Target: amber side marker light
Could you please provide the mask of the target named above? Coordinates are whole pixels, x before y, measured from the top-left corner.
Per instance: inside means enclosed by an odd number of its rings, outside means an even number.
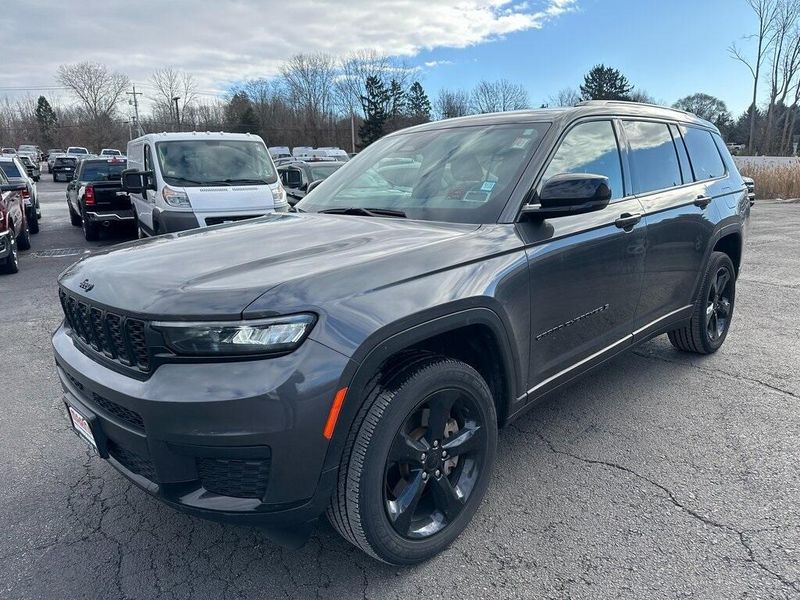
[[[349,388],[345,387],[340,389],[339,389],[335,396],[332,404],[329,413],[323,432],[324,437],[329,440],[331,439],[333,434],[340,411],[348,389]]]

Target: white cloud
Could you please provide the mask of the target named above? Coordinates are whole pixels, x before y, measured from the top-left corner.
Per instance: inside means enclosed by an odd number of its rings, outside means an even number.
[[[451,65],[455,63],[450,60],[433,60],[431,61],[427,61],[423,63],[426,68],[433,68],[438,66],[447,65]]]
[[[541,28],[546,22],[576,8],[577,0],[382,0],[340,0],[332,3],[315,0],[240,0],[220,3],[214,0],[138,0],[134,3],[111,0],[87,0],[64,4],[63,0],[34,0],[7,5],[0,23],[0,39],[18,39],[18,31],[25,31],[25,43],[6,48],[0,78],[0,98],[4,87],[28,87],[54,85],[53,75],[58,64],[89,60],[100,61],[140,82],[146,82],[154,69],[168,65],[193,73],[203,89],[222,89],[232,81],[276,75],[282,62],[293,53],[320,51],[340,55],[356,49],[370,48],[389,55],[414,56],[420,51],[441,48],[462,48],[494,40],[515,32]],[[429,61],[441,65],[448,61]]]

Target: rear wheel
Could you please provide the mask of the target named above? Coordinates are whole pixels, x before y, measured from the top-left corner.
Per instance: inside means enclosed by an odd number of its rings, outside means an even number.
[[[99,241],[99,226],[95,223],[89,220],[84,216],[82,220],[82,227],[85,239],[88,241]]]
[[[24,224],[22,229],[17,237],[17,247],[21,250],[27,250],[31,248],[30,233],[27,221],[27,219]]]
[[[343,455],[337,488],[328,510],[329,521],[346,539],[372,556],[391,564],[413,564],[429,559],[446,548],[467,526],[479,505],[488,485],[494,460],[497,435],[496,413],[491,393],[481,375],[464,363],[439,356],[426,354],[406,359],[403,365],[377,376],[350,431]]]
[[[28,211],[27,217],[29,228],[31,234],[37,234],[39,231],[39,218],[35,207],[31,207],[30,211]]]
[[[0,262],[0,273],[7,274],[13,274],[19,272],[17,240],[14,236],[10,236],[10,252],[8,256]]]
[[[82,219],[80,215],[74,211],[69,201],[68,201],[68,206],[70,221],[73,226],[82,226]]]
[[[689,323],[683,327],[669,332],[668,337],[673,346],[682,351],[708,355],[719,349],[725,340],[733,315],[735,296],[736,272],[730,257],[723,252],[713,252],[709,260],[703,283],[695,303],[694,312]]]

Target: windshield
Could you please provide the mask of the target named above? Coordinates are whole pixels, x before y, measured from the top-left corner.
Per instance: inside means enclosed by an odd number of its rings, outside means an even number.
[[[317,164],[310,166],[311,180],[313,181],[325,179],[342,166],[342,162],[338,164]]]
[[[170,185],[191,187],[195,186],[249,184],[267,184],[277,182],[277,177],[267,150],[263,143],[256,141],[214,139],[216,140],[193,140],[160,142],[155,145],[163,179]]]
[[[84,148],[72,147],[68,149],[68,153],[73,154],[88,154],[88,150]]]
[[[122,171],[127,168],[127,161],[103,162],[84,162],[83,168],[80,177],[81,181],[92,181],[94,182],[116,180],[121,180]]]
[[[470,223],[485,223],[496,222],[524,168],[548,127],[549,123],[536,123],[467,126],[402,133],[385,138],[373,144],[331,176],[324,186],[315,190],[296,205],[299,210],[312,212],[355,207],[402,211],[408,218]]]
[[[22,177],[17,167],[11,162],[2,162],[0,165],[6,176],[10,178],[15,178]]]

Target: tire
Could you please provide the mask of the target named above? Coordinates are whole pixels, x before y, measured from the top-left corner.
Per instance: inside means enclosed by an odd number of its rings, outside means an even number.
[[[348,434],[339,470],[337,485],[327,512],[330,522],[343,537],[370,555],[388,564],[407,565],[425,561],[448,547],[467,526],[478,507],[490,481],[497,440],[497,420],[493,398],[486,383],[477,371],[463,362],[428,353],[408,355],[391,367],[378,374],[370,384],[362,405]],[[439,419],[429,407],[446,406],[452,396],[455,408],[438,411]],[[401,510],[405,499],[412,498],[409,510]],[[399,462],[391,457],[403,455]],[[430,425],[435,421],[444,427]]]
[[[68,200],[68,209],[69,213],[70,221],[73,226],[81,226],[83,221],[80,215],[74,211]]]
[[[17,246],[19,250],[28,250],[31,248],[30,233],[28,224],[26,220],[22,230],[17,237]]]
[[[53,174],[53,182],[58,182],[58,178],[56,174]]]
[[[39,226],[39,218],[36,210],[34,206],[27,215],[27,219],[29,227],[30,234],[38,234],[40,229]]]
[[[15,237],[11,237],[11,253],[4,259],[0,263],[0,273],[5,274],[16,274],[19,270],[17,241]]]
[[[681,351],[702,354],[710,354],[716,352],[725,341],[733,315],[735,302],[736,271],[728,254],[714,251],[710,256],[702,284],[697,297],[693,314],[688,324],[669,332],[668,337],[673,346]]]
[[[84,217],[81,221],[83,231],[86,241],[99,241],[99,228],[97,224],[90,221]]]

